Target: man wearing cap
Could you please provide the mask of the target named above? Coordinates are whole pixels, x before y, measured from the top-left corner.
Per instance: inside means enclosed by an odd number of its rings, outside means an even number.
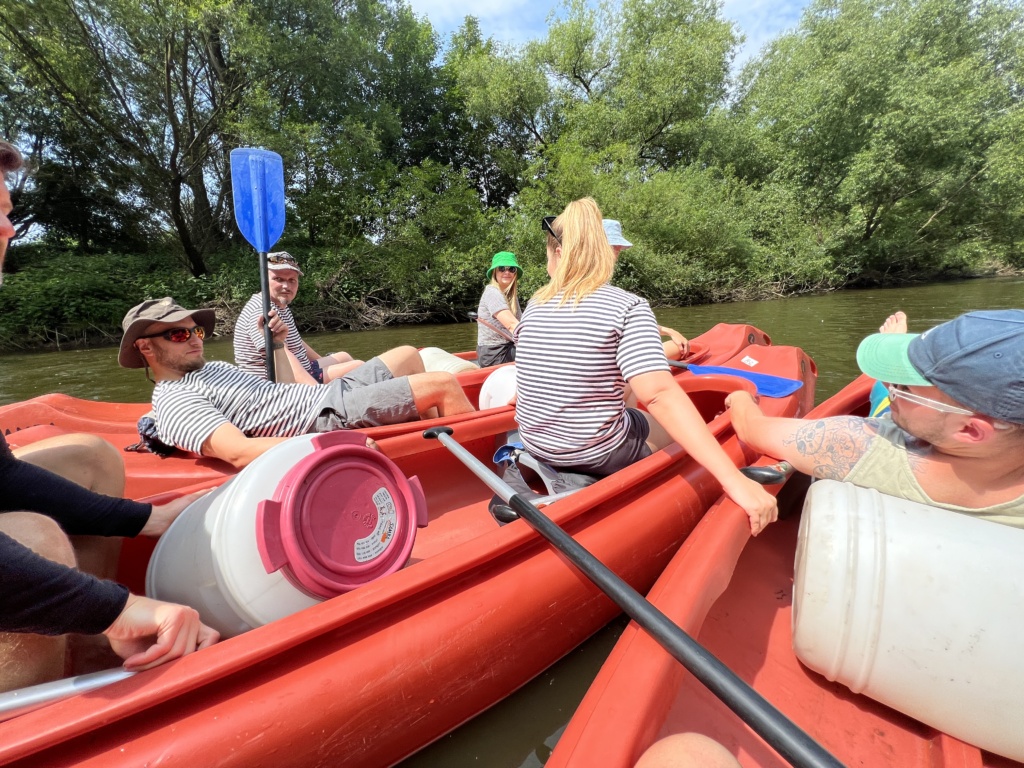
[[[120,541],[109,537],[161,534],[196,495],[189,496],[167,505],[155,506],[119,498],[124,488],[124,465],[116,448],[92,435],[66,435],[12,450],[0,434],[0,596],[0,692],[57,679],[64,675],[69,633],[104,636],[129,669],[146,669],[216,642],[218,633],[200,623],[195,610],[131,594],[127,588],[78,570],[78,565],[100,572],[109,568],[105,556],[119,549],[94,546],[99,541]],[[12,145],[0,140],[0,270],[9,240],[15,233],[9,218],[12,207],[5,177],[21,167],[21,156]]]
[[[420,357],[413,347],[400,347],[386,352],[326,385],[295,383],[284,342],[288,329],[276,314],[270,318],[279,382],[271,382],[252,375],[229,363],[205,360],[203,340],[213,332],[215,317],[212,309],[188,310],[167,298],[146,301],[132,308],[125,317],[118,361],[122,367],[151,369],[155,386],[152,399],[158,436],[162,442],[196,454],[218,458],[241,468],[275,444],[298,434],[402,423],[435,415],[453,415],[474,410],[454,376],[444,372],[421,372],[398,376],[394,371],[409,368]]]
[[[920,334],[878,333],[866,338],[858,348],[857,363],[864,373],[889,384],[891,418],[838,417],[809,421],[765,417],[747,393],[733,393],[727,400],[739,438],[759,450],[792,463],[798,470],[814,476],[842,480],[889,494],[1005,524],[1024,527],[1024,310],[973,311]]]
[[[668,336],[671,341],[664,343],[666,357],[672,360],[680,360],[689,353],[689,342],[684,336],[674,329],[658,325],[658,331],[663,336]],[[623,236],[621,223],[617,220],[603,219],[602,222],[605,233],[612,250],[617,258],[624,249],[631,248],[633,244]]]
[[[296,327],[289,305],[296,297],[302,272],[294,256],[287,252],[268,253],[268,281],[272,306],[288,329],[284,344],[309,376],[308,380],[299,373],[295,380],[307,383],[328,383],[362,364],[362,360],[354,360],[347,352],[337,352],[324,356],[320,355],[303,340]],[[263,305],[262,294],[256,292],[243,308],[236,322],[233,341],[236,366],[259,377],[266,377],[265,342],[261,321]]]

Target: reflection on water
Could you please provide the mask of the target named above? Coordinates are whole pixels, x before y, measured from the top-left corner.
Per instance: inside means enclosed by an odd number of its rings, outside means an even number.
[[[875,332],[887,315],[900,308],[908,314],[912,332],[919,332],[970,309],[1023,307],[1024,278],[1001,278],[895,289],[848,291],[812,297],[658,310],[658,320],[692,337],[720,322],[743,322],[764,329],[776,343],[803,347],[818,364],[818,402],[838,390],[857,374],[853,353],[863,336]],[[498,706],[402,764],[404,768],[444,765],[450,768],[477,766],[523,768],[543,765],[560,733],[625,624],[620,620]],[[0,365],[0,405],[51,392],[61,392],[83,398],[119,401],[147,400],[152,389],[141,370],[129,371],[118,368],[115,349],[107,349],[8,355]],[[397,345],[438,346],[452,351],[476,347],[476,325],[465,323],[456,325],[408,326],[366,332],[316,335],[307,339],[322,354],[344,349],[362,360]],[[231,360],[231,341],[218,339],[208,343],[207,359]]]

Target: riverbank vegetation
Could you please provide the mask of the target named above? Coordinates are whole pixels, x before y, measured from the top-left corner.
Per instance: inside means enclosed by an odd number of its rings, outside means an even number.
[[[459,318],[476,303],[492,252],[511,249],[524,265],[527,293],[546,279],[539,218],[590,194],[636,245],[621,258],[615,282],[660,304],[686,304],[960,276],[1024,267],[1024,111],[1021,106],[1024,9],[1012,0],[814,0],[796,28],[773,41],[734,76],[731,67],[740,39],[716,1],[632,0],[597,7],[575,0],[558,8],[544,38],[515,48],[482,36],[472,17],[447,40],[396,0],[92,0],[12,0],[0,6],[0,132],[28,153],[33,169],[14,189],[16,227],[27,237],[9,251],[7,285],[0,292],[0,348],[117,339],[124,310],[144,298],[171,294],[184,304],[217,306],[229,319],[258,287],[257,259],[233,227],[227,155],[234,146],[263,146],[284,156],[289,221],[279,248],[294,252],[306,272],[295,315],[308,330]]]

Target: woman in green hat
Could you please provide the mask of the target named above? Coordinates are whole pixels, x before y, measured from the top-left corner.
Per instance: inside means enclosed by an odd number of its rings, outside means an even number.
[[[513,253],[504,251],[495,254],[487,274],[488,283],[484,290],[479,304],[477,316],[478,324],[477,363],[483,367],[515,361],[515,347],[511,332],[518,324],[521,313],[517,292],[517,280],[521,269]]]

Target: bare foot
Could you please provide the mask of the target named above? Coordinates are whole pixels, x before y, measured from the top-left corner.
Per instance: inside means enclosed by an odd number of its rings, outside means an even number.
[[[888,317],[879,329],[879,333],[898,333],[903,334],[908,333],[908,327],[906,314],[902,311],[898,311]]]

